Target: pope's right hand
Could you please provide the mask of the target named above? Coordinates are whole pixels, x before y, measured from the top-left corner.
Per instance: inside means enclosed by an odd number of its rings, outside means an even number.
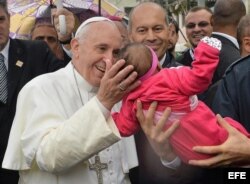
[[[123,96],[140,85],[140,81],[135,79],[137,79],[137,74],[134,70],[133,72],[134,68],[132,65],[129,65],[124,68],[123,67],[126,61],[122,59],[113,64],[112,63],[109,59],[105,59],[106,65],[106,70],[104,75],[102,79],[101,80],[100,87],[97,94],[97,97],[102,104],[109,110],[111,110],[113,106],[117,103],[122,100]]]

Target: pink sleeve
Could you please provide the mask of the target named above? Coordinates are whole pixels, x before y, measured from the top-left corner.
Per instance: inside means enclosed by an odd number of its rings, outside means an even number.
[[[194,52],[195,59],[192,63],[192,67],[185,67],[185,66],[170,70],[170,75],[167,76],[171,78],[170,81],[176,81],[172,84],[175,89],[178,89],[178,91],[186,95],[190,96],[205,91],[211,83],[214,72],[218,64],[219,60],[219,50],[203,42],[200,42],[196,48]]]
[[[136,114],[136,110],[135,105],[133,100],[128,100],[128,98],[124,98],[122,102],[122,106],[120,112],[118,112],[112,113],[112,118],[113,118],[118,129],[122,137],[123,136],[128,136],[132,135],[137,132],[140,128],[139,122],[137,121]]]

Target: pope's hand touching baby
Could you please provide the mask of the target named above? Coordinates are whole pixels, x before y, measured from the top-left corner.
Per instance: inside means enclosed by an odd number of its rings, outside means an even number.
[[[140,85],[140,81],[136,80],[137,78],[137,74],[134,70],[134,68],[131,64],[122,69],[125,63],[124,59],[119,60],[113,64],[112,63],[109,59],[104,59],[104,60],[106,64],[106,68],[105,73],[101,80],[99,89],[97,95],[98,100],[109,110],[111,110],[113,106],[117,103],[122,100],[123,96]]]

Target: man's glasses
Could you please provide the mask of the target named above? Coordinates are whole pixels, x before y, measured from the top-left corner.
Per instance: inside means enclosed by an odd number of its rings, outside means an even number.
[[[192,23],[188,23],[185,27],[188,29],[193,29],[197,26],[196,25],[201,28],[208,27],[206,26],[210,25],[210,23],[205,21],[201,21],[203,22],[199,22],[198,24]]]

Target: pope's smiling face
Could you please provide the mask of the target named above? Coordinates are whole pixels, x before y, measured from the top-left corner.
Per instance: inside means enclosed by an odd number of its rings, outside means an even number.
[[[94,22],[87,25],[82,34],[81,39],[72,41],[73,62],[79,73],[92,85],[98,87],[103,76],[105,72],[106,66],[104,59],[109,59],[113,62],[119,51],[122,40],[118,29],[112,22],[104,21],[99,22]]]

